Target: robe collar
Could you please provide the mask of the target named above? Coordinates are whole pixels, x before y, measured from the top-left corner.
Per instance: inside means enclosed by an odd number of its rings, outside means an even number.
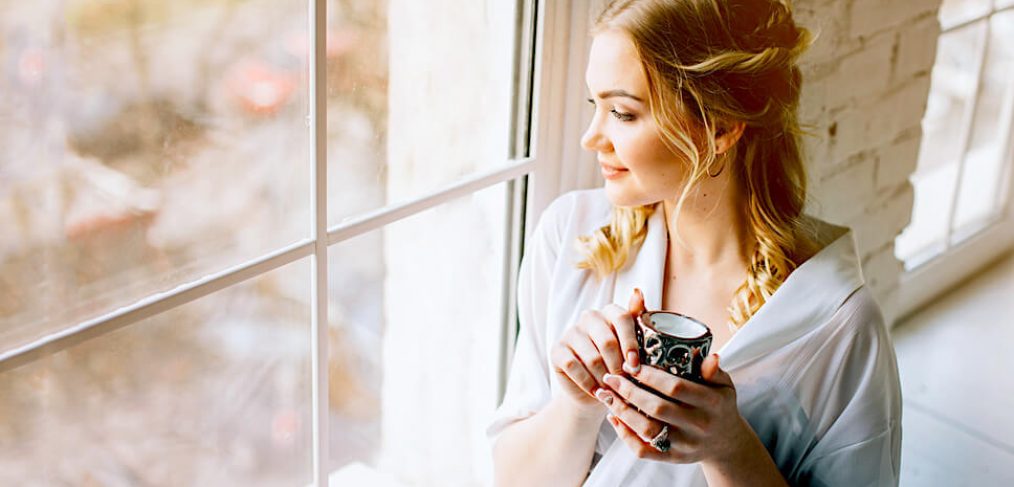
[[[793,271],[771,297],[730,339],[720,350],[712,350],[721,356],[722,369],[729,370],[761,357],[792,342],[826,322],[850,295],[865,283],[851,230],[807,216],[808,221],[817,231],[817,240],[821,250]],[[613,302],[626,309],[634,288],[640,288],[644,294],[646,309],[651,310],[661,309],[661,298],[668,241],[663,211],[660,204],[649,218],[647,235],[632,263],[616,274],[613,291]],[[727,326],[723,323],[709,326]]]

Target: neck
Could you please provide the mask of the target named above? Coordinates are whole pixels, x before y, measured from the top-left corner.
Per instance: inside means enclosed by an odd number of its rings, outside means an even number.
[[[741,196],[728,173],[703,181],[685,201],[680,211],[678,222],[675,214],[678,197],[662,200],[669,244],[670,271],[701,269],[746,270],[749,260],[749,253],[752,249],[749,237],[748,218],[740,204]]]

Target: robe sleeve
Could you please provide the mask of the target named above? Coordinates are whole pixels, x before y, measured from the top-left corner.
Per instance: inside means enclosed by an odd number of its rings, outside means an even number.
[[[550,401],[551,395],[549,360],[547,356],[546,335],[550,289],[561,242],[560,222],[564,217],[566,195],[555,199],[542,214],[526,248],[519,271],[517,300],[519,324],[519,332],[509,372],[504,399],[493,415],[492,422],[487,426],[486,435],[491,449],[500,435],[507,427],[536,413]]]
[[[901,435],[901,390],[894,349],[879,310],[865,288],[861,289],[846,306],[846,324],[843,337],[834,348],[835,363],[828,364],[826,373],[836,378],[828,383],[829,390],[825,390],[830,404],[825,413],[832,420],[826,432],[802,462],[796,483],[802,485],[825,486],[895,486],[899,483]]]

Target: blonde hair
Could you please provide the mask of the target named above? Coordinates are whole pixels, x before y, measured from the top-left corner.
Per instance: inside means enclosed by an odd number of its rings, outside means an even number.
[[[814,40],[809,31],[794,24],[790,6],[776,0],[614,0],[605,7],[593,26],[591,34],[614,29],[628,34],[637,50],[648,82],[648,106],[665,144],[672,152],[686,157],[688,173],[674,211],[677,218],[688,195],[707,176],[727,169],[743,197],[753,245],[747,277],[735,294],[728,308],[731,325],[742,326],[771,296],[793,270],[814,252],[815,245],[804,229],[802,212],[806,197],[806,175],[798,137],[804,133],[796,119],[802,75],[795,62]],[[576,243],[584,258],[576,267],[593,270],[599,279],[622,268],[647,235],[647,221],[657,206],[653,205],[628,208],[614,207],[610,223],[596,230],[592,236],[581,236]],[[742,121],[746,126],[738,142],[723,157],[716,157],[716,121]]]

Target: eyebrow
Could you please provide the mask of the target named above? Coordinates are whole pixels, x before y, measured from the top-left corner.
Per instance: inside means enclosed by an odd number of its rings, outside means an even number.
[[[625,97],[630,98],[639,102],[644,103],[644,100],[637,96],[625,91],[626,90],[618,89],[616,90],[612,90],[601,92],[597,95],[601,99],[606,99],[612,97]]]

